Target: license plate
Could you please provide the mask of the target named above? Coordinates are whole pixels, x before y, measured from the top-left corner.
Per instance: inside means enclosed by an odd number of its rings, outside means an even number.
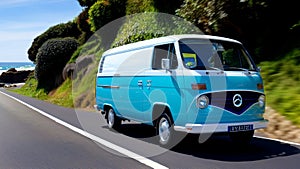
[[[237,125],[233,126],[228,126],[228,130],[229,132],[233,132],[248,131],[253,130],[253,125]]]

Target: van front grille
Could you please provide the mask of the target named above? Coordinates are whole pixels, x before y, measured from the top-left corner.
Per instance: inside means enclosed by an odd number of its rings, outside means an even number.
[[[226,110],[238,115],[240,115],[244,112],[250,107],[254,104],[258,102],[258,98],[263,94],[258,92],[252,91],[225,91],[223,92],[215,92],[206,94],[204,94],[210,98],[210,102],[209,104]]]

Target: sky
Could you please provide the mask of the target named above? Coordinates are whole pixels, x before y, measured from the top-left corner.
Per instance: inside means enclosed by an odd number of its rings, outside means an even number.
[[[61,23],[65,23],[72,20],[81,13],[82,9],[77,0],[1,0],[0,3],[0,62],[31,62],[28,58],[27,52],[35,38],[44,32],[50,27]]]

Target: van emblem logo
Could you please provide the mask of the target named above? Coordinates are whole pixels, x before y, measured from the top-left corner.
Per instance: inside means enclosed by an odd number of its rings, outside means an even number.
[[[235,107],[240,107],[242,104],[242,96],[239,94],[235,94],[233,97],[233,103]]]

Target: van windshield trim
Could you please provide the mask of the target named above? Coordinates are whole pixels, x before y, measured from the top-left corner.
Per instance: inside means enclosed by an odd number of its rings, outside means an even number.
[[[179,49],[183,63],[185,68],[193,70],[212,70],[233,71],[258,71],[258,70],[250,55],[241,43],[238,43],[229,41],[209,39],[183,39],[179,41]],[[195,59],[187,58],[187,56],[191,56],[196,55]]]

